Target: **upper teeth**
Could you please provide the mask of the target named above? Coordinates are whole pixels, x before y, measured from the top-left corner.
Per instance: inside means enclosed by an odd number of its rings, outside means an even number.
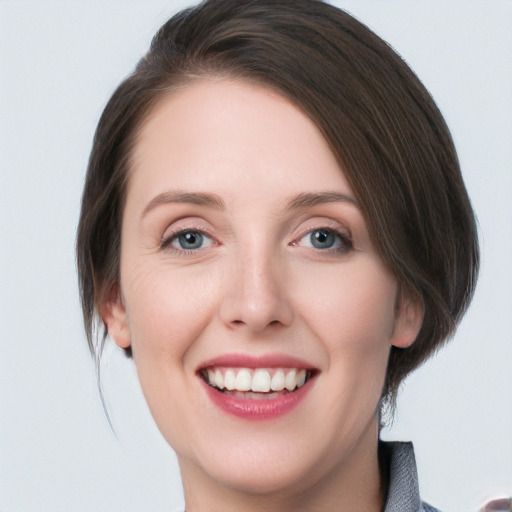
[[[272,391],[281,391],[285,389],[291,391],[304,385],[308,372],[304,369],[287,368],[267,369],[263,368],[259,369],[240,368],[216,369],[211,368],[207,370],[207,377],[210,384],[220,389],[240,391],[267,392]]]

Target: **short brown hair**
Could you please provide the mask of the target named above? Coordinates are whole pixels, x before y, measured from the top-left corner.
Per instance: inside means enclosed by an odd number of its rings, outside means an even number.
[[[403,378],[429,357],[453,332],[471,300],[478,272],[479,254],[474,215],[463,182],[451,135],[432,97],[404,61],[377,35],[344,11],[318,0],[208,0],[171,18],[156,34],[149,50],[133,72],[116,90],[103,112],[96,132],[85,184],[77,240],[77,256],[83,314],[89,345],[98,362],[107,332],[95,341],[94,330],[98,308],[119,278],[121,222],[129,172],[131,152],[136,141],[138,129],[158,100],[175,87],[200,77],[217,76],[238,77],[272,87],[300,107],[319,127],[339,162],[361,207],[376,249],[401,286],[421,300],[426,315],[415,343],[407,349],[392,348],[382,397],[393,399]]]

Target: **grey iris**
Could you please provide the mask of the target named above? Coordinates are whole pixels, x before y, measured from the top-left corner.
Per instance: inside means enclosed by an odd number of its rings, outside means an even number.
[[[315,230],[310,234],[310,239],[312,246],[318,249],[326,249],[330,248],[334,245],[336,240],[335,235],[332,231],[328,230]]]
[[[203,243],[203,238],[204,238],[202,234],[197,232],[187,232],[179,235],[178,240],[181,247],[186,250],[197,249],[201,247]]]

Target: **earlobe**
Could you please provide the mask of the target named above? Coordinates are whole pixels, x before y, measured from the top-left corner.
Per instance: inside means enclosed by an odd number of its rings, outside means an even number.
[[[397,301],[396,312],[396,316],[391,343],[394,346],[400,348],[406,348],[412,345],[416,339],[422,326],[424,315],[424,307],[421,300],[402,290]]]
[[[99,310],[100,315],[107,329],[108,334],[120,348],[128,349],[131,345],[130,332],[126,310],[120,292],[119,286],[116,283],[111,289],[104,302],[100,305]]]

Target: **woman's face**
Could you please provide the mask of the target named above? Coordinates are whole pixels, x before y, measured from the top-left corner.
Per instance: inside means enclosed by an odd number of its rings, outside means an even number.
[[[289,489],[295,492],[363,468],[375,463],[377,436],[376,408],[381,394],[390,345],[405,346],[412,342],[419,326],[410,303],[398,296],[397,282],[382,264],[369,238],[363,215],[339,165],[313,122],[285,98],[266,88],[239,81],[201,79],[166,96],[144,124],[135,147],[122,225],[120,294],[102,308],[110,334],[121,347],[132,347],[141,386],[159,429],[177,453],[184,481],[201,481],[202,488],[228,488],[257,493]]]

